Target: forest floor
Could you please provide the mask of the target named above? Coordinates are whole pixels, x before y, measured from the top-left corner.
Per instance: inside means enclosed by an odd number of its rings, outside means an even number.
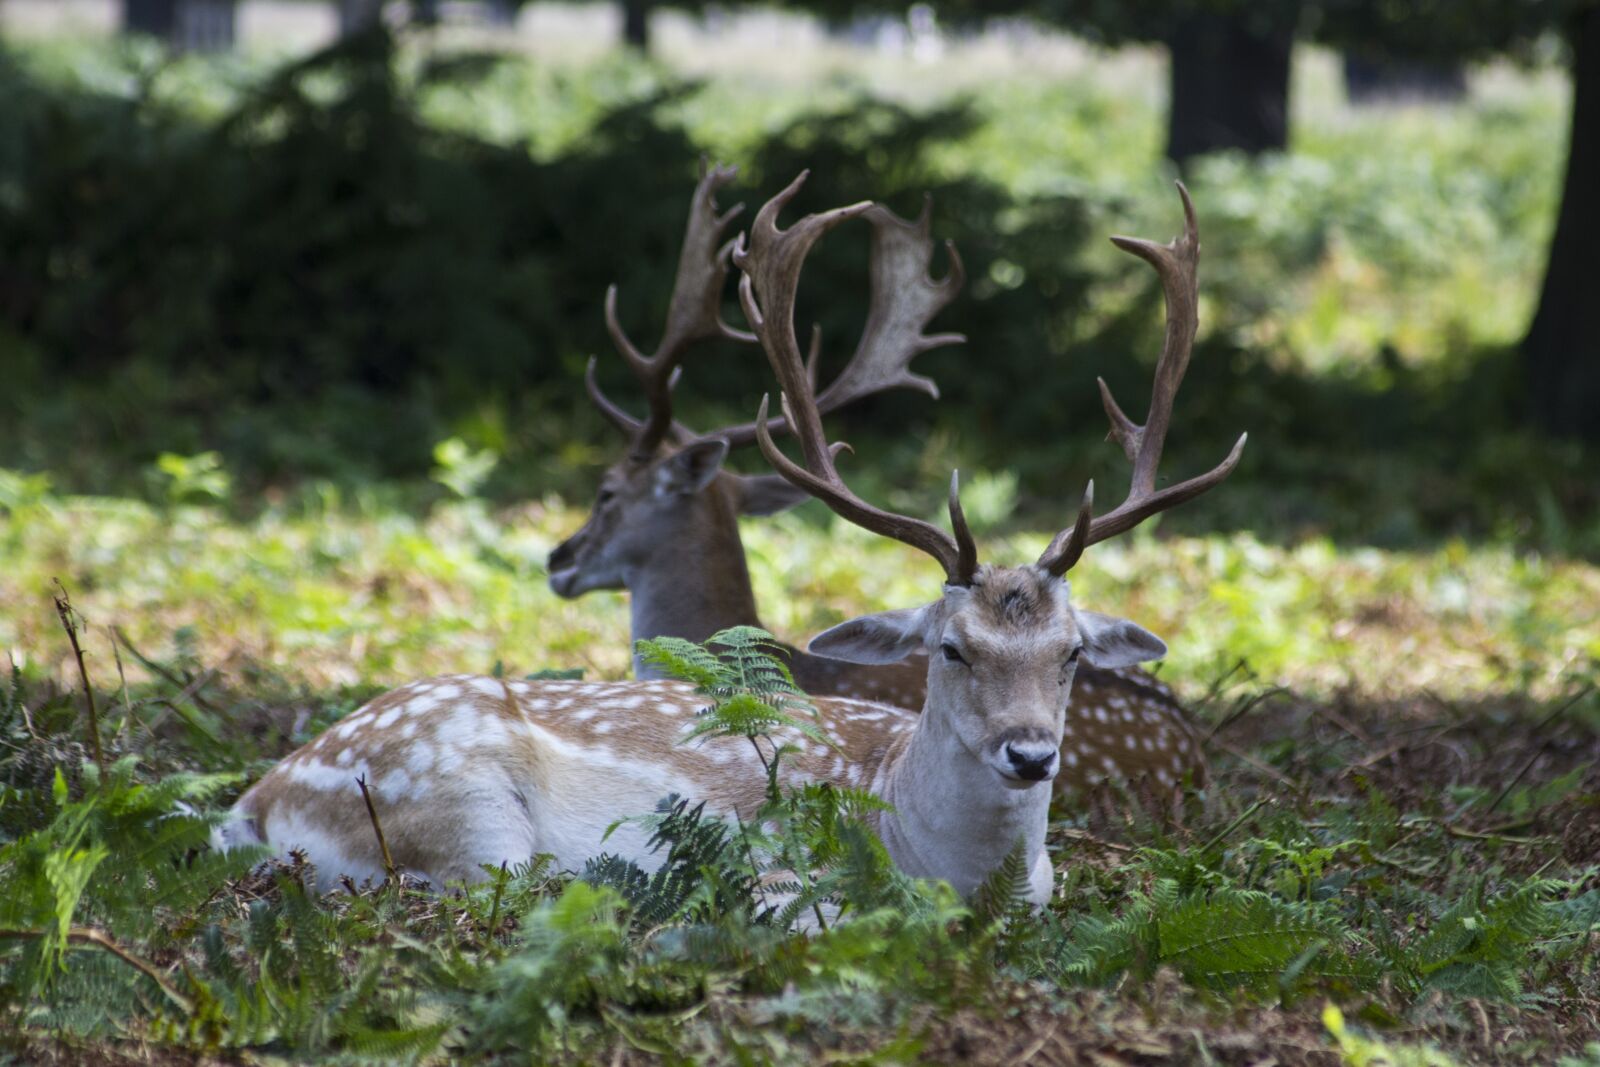
[[[618,973],[529,991],[507,975],[541,951],[579,883],[536,869],[500,886],[505,906],[374,886],[353,897],[307,903],[292,869],[271,876],[205,866],[192,899],[151,902],[164,878],[91,877],[73,922],[107,930],[198,1006],[176,1014],[131,972],[108,978],[104,954],[78,952],[41,994],[4,1007],[21,1026],[0,1048],[21,1062],[223,1062],[496,1059],[518,1049],[573,1062],[868,1060],[985,1063],[1600,1063],[1600,698],[1594,689],[1600,648],[1600,567],[1460,543],[1421,553],[1267,546],[1243,537],[1141,539],[1107,548],[1077,582],[1084,602],[1146,622],[1175,648],[1161,675],[1184,695],[1206,737],[1214,778],[1177,819],[1104,798],[1087,811],[1059,811],[1050,831],[1060,879],[1050,925],[1036,935],[1007,924],[999,946],[962,941],[902,989],[897,936],[879,931],[881,962],[834,959],[848,922],[822,938],[788,935],[816,956],[807,975],[774,985],[769,962],[686,962],[694,992],[661,993],[660,931],[624,933]],[[626,673],[625,598],[614,593],[561,602],[542,583],[541,558],[582,516],[554,502],[498,511],[468,499],[413,515],[375,505],[267,506],[249,518],[211,507],[63,496],[10,475],[0,534],[0,640],[18,671],[2,714],[8,831],[24,843],[0,857],[0,880],[22,878],[27,841],[61,850],[62,819],[94,797],[76,663],[50,600],[56,577],[71,591],[111,753],[139,759],[117,796],[192,773],[225,775],[200,800],[213,811],[268,765],[388,686],[429,673],[580,669],[600,679]],[[852,613],[919,602],[932,580],[920,559],[804,514],[746,525],[755,583],[775,629],[794,638]],[[564,1006],[536,1040],[504,1037],[491,1006],[523,995]],[[296,923],[311,923],[338,952],[320,973]],[[1045,535],[1020,533],[992,540],[994,555],[1032,555]],[[1194,944],[1254,937],[1241,958],[1211,958]]]

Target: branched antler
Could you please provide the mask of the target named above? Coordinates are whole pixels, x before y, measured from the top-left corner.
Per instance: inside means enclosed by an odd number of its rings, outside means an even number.
[[[942,564],[951,584],[969,584],[976,567],[976,550],[959,503],[957,477],[951,477],[950,512],[955,537],[924,521],[875,508],[854,494],[838,474],[834,461],[843,444],[829,445],[824,434],[813,369],[802,356],[794,325],[795,299],[805,257],[821,235],[847,219],[874,211],[874,205],[865,202],[803,217],[786,230],[779,230],[776,217],[798,191],[808,174],[804,172],[759,210],[747,238],[741,234],[732,257],[743,272],[739,288],[742,305],[781,383],[786,422],[799,441],[805,464],[795,464],[775,446],[767,417],[769,402],[764,396],[753,428],[764,456],[783,477],[819,499],[848,521],[926,552]],[[919,252],[915,258],[899,254],[885,258],[883,299],[876,302],[856,358],[829,390],[845,395],[901,383],[926,389],[933,384],[909,374],[905,366],[916,352],[953,340],[953,335],[921,336],[927,320],[953,296],[962,278],[957,258],[944,282],[932,283],[926,279],[928,256]],[[875,231],[875,250],[898,240],[893,228],[881,224],[883,208]],[[927,209],[916,224],[894,223],[925,233]],[[905,240],[904,248],[917,247],[915,237]],[[848,373],[855,365],[864,368],[853,377]],[[858,361],[864,352],[880,356]]]
[[[1103,403],[1111,427],[1109,438],[1117,441],[1133,466],[1128,496],[1118,507],[1100,517],[1093,517],[1093,482],[1088,483],[1075,525],[1058,533],[1037,563],[1054,575],[1066,574],[1087,547],[1127,531],[1153,515],[1200,495],[1227,477],[1237,464],[1248,435],[1243,433],[1227,457],[1211,471],[1157,491],[1156,477],[1177,391],[1186,372],[1198,326],[1198,288],[1197,271],[1200,247],[1194,207],[1185,186],[1177,183],[1185,214],[1185,232],[1166,245],[1132,237],[1111,237],[1114,244],[1151,264],[1159,275],[1165,296],[1167,321],[1163,347],[1155,373],[1149,414],[1143,427],[1133,422],[1116,403],[1103,379],[1098,380]]]
[[[603,394],[596,379],[596,359],[590,358],[584,381],[590,398],[606,417],[631,437],[634,456],[650,457],[673,427],[671,396],[688,349],[696,342],[718,338],[754,343],[755,336],[723,323],[720,314],[721,295],[728,267],[727,258],[733,242],[723,242],[721,234],[744,207],[740,203],[720,214],[715,201],[716,191],[736,177],[737,167],[706,167],[702,162],[702,175],[695,189],[663,335],[655,351],[647,357],[630,341],[617,318],[617,286],[608,287],[605,302],[606,326],[614,344],[644,390],[649,408],[647,420],[634,419]]]

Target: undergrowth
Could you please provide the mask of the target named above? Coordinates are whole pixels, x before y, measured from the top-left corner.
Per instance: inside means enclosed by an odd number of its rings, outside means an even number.
[[[1001,1062],[1026,1050],[1061,1063],[1090,1048],[1144,1047],[1147,1062],[1181,1062],[1232,1016],[1255,1020],[1252,1041],[1208,1048],[1221,1063],[1321,1049],[1383,1049],[1385,1031],[1442,1044],[1436,1061],[1577,1056],[1597,1032],[1600,919],[1600,738],[1584,718],[1594,693],[1580,690],[1539,722],[1461,708],[1424,728],[1389,709],[1304,705],[1286,694],[1226,690],[1232,710],[1214,710],[1216,774],[1207,794],[1189,796],[1183,819],[1112,801],[1054,815],[1050,839],[1059,878],[1050,906],[1037,914],[1020,901],[1028,873],[1015,855],[970,899],[898,873],[870,828],[880,804],[866,793],[794,781],[783,769],[789,742],[817,730],[808,705],[761,631],[741,628],[700,647],[667,638],[640,649],[650,661],[697,686],[708,705],[684,739],[716,733],[747,738],[770,768],[765,804],[749,821],[716,818],[692,798],[668,797],[646,820],[660,864],[653,870],[601,855],[580,872],[557,871],[541,856],[450,893],[395,880],[316,898],[304,863],[208,849],[221,809],[263,765],[351,710],[354,699],[297,694],[278,707],[238,677],[198,687],[195,664],[153,663],[171,678],[99,696],[103,767],[90,754],[81,697],[14,668],[0,691],[0,1046],[0,1055],[65,1062],[94,1054],[188,1059],[236,1053],[305,1061],[803,1061],[823,1056]]]

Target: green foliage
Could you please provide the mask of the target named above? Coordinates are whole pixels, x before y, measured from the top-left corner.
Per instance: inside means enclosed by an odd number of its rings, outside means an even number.
[[[208,451],[191,456],[182,456],[172,453],[163,453],[157,459],[155,467],[157,476],[165,481],[164,493],[172,503],[213,502],[227,502],[230,493],[231,478],[223,466],[221,457],[216,451]]]
[[[600,1059],[620,1040],[667,1057],[796,1061],[843,1047],[871,1047],[890,1058],[915,1058],[936,1018],[971,1010],[1003,1016],[1016,997],[1081,1013],[1071,991],[1089,986],[1136,998],[1175,973],[1189,1005],[1147,1003],[1141,1010],[1191,1028],[1215,1004],[1230,1013],[1270,1004],[1304,1014],[1326,999],[1349,1005],[1367,1025],[1424,1025],[1436,1007],[1477,999],[1535,1018],[1556,1010],[1595,974],[1600,905],[1595,869],[1496,846],[1496,833],[1462,830],[1430,799],[1368,787],[1235,808],[1236,770],[1202,824],[1180,833],[1156,823],[1129,822],[1134,847],[1109,868],[1085,860],[1065,811],[1051,825],[1062,883],[1043,913],[1024,902],[1030,873],[1018,849],[968,899],[898,872],[870,827],[882,804],[859,792],[795,780],[785,769],[783,737],[809,719],[768,634],[740,628],[700,646],[653,642],[652,662],[700,685],[710,705],[691,743],[761,743],[773,770],[767,802],[747,821],[713,818],[691,798],[671,798],[644,819],[661,861],[649,870],[602,855],[575,878],[537,859],[451,894],[387,885],[316,898],[305,867],[210,851],[205,841],[240,776],[195,773],[253,727],[219,714],[209,732],[152,730],[144,711],[176,704],[193,656],[159,665],[174,677],[104,702],[110,762],[104,773],[83,759],[75,703],[15,670],[0,694],[0,1003],[8,1051],[51,1040],[155,1043],[179,1055],[270,1055],[302,1061],[490,1062],[508,1057]],[[1592,799],[1593,778],[1530,774],[1513,817],[1525,823]],[[1339,1019],[1326,1031],[1347,1057],[1425,1055],[1358,1034]],[[1453,818],[1507,819],[1511,804],[1466,788],[1452,794]],[[1255,752],[1298,774],[1293,738]],[[335,698],[317,711],[312,730],[332,724],[346,704]],[[1333,761],[1327,784],[1352,766]]]
[[[491,449],[473,449],[458,437],[452,437],[436,445],[433,451],[435,466],[432,475],[434,480],[446,486],[458,497],[469,498],[475,495],[489,477],[499,461],[498,455]]]
[[[573,399],[586,356],[610,350],[599,308],[607,284],[619,284],[623,325],[637,338],[658,330],[699,152],[743,165],[739,199],[754,204],[806,166],[814,173],[796,211],[873,196],[908,215],[933,191],[936,233],[959,246],[971,281],[936,326],[966,333],[972,344],[925,357],[948,402],[895,394],[843,415],[840,434],[861,445],[900,506],[929,506],[906,489],[953,465],[997,472],[974,488],[975,521],[1060,513],[1060,486],[1125,479],[1121,458],[1103,446],[1096,375],[1135,408],[1160,338],[1159,297],[1146,268],[1104,247],[1105,232],[1171,233],[1176,209],[1158,147],[1159,109],[1099,62],[1061,74],[939,78],[939,90],[842,74],[804,92],[713,75],[701,83],[614,57],[579,66],[432,52],[379,34],[283,67],[71,46],[15,45],[0,53],[0,226],[1,354],[11,374],[0,400],[0,465],[48,470],[73,490],[135,487],[164,501],[172,479],[142,484],[155,457],[221,454],[239,489],[392,476],[428,493],[514,498],[588,494],[608,450],[599,419]],[[1208,159],[1190,175],[1206,238],[1204,326],[1169,458],[1175,469],[1201,469],[1248,427],[1253,444],[1234,479],[1170,520],[1184,528],[1249,526],[1276,540],[1317,532],[1407,546],[1461,533],[1592,554],[1600,536],[1588,453],[1526,432],[1516,368],[1507,353],[1531,315],[1558,184],[1564,95],[1544,77],[1497,82],[1457,110],[1374,115],[1348,111],[1310,74],[1292,153],[1260,161]],[[840,366],[863,317],[865,227],[844,227],[816,249],[799,314],[824,326],[824,372]],[[763,364],[714,348],[682,394],[691,423],[748,418],[767,383]],[[626,400],[634,387],[617,361],[601,359],[602,384]]]
[[[787,655],[780,642],[770,634],[755,627],[741,626],[722,631],[707,640],[705,647],[674,637],[641,640],[635,645],[642,662],[668,675],[694,684],[698,692],[715,700],[713,704],[702,712],[696,725],[682,738],[686,742],[709,736],[744,737],[754,744],[757,738],[767,739],[770,751],[784,751],[772,734],[789,729],[819,744],[831,743],[818,726],[791,713],[816,714],[780,657]],[[762,755],[763,761],[776,771],[777,759]]]

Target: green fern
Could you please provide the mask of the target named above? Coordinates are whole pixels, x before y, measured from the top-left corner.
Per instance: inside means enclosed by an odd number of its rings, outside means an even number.
[[[750,910],[755,875],[746,862],[744,844],[723,820],[704,816],[704,802],[691,807],[689,801],[674,796],[664,799],[651,823],[653,830],[647,846],[654,852],[666,847],[666,858],[653,873],[646,873],[637,864],[607,854],[587,862],[582,878],[593,885],[612,888],[627,902],[635,925],[649,929],[672,921],[709,922],[731,912]]]

